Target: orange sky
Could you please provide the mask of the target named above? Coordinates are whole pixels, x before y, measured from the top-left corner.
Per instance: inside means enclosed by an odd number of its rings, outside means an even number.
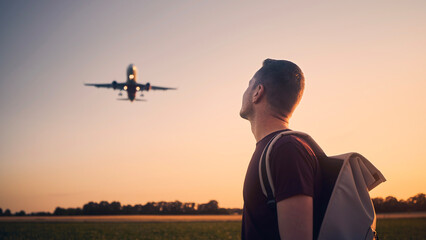
[[[248,122],[238,117],[242,94],[252,76],[265,58],[287,59],[299,64],[307,78],[304,96],[290,123],[291,128],[310,133],[329,155],[353,151],[361,153],[380,169],[388,181],[370,192],[373,197],[393,195],[404,199],[426,190],[425,163],[426,145],[426,18],[424,1],[396,2],[388,1],[345,3],[340,1],[316,2],[235,2],[219,1],[141,2],[76,1],[64,3],[15,2],[0,4],[0,136],[0,207],[14,211],[53,211],[56,206],[80,207],[89,201],[116,200],[124,204],[144,203],[148,201],[179,201],[203,203],[215,198],[222,207],[242,207],[242,187],[247,166],[255,145]],[[131,63],[138,65],[140,82],[163,86],[178,87],[178,91],[145,93],[146,102],[116,101],[118,92],[82,86],[84,82],[109,83],[113,80],[124,81],[126,66]]]

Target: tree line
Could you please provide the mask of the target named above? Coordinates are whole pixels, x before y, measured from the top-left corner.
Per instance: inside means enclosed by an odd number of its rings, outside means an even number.
[[[236,208],[220,208],[218,203],[216,200],[212,200],[207,203],[201,204],[196,204],[192,202],[187,203],[183,203],[179,201],[169,202],[162,201],[160,202],[148,202],[144,205],[139,204],[133,205],[121,205],[121,203],[116,201],[111,202],[104,201],[98,202],[90,202],[86,204],[81,208],[67,208],[57,207],[53,213],[47,212],[38,212],[27,214],[23,211],[17,212],[13,216],[67,216],[88,215],[198,215],[221,215],[242,214],[242,209]],[[12,216],[10,210],[8,209],[3,213],[0,207],[0,216]]]
[[[13,214],[7,208],[4,212],[0,207],[0,216],[65,216],[88,215],[181,215],[214,214],[221,215],[242,214],[242,209],[236,208],[220,208],[218,203],[216,200],[212,200],[207,203],[201,204],[196,204],[192,202],[187,203],[183,203],[179,201],[169,202],[162,201],[158,202],[148,202],[144,205],[139,204],[133,205],[121,205],[120,202],[114,201],[110,203],[106,201],[96,202],[90,202],[86,204],[81,208],[67,208],[57,207],[53,213],[47,212],[38,212],[26,214],[25,211],[20,211]],[[389,196],[385,198],[373,198],[372,201],[377,213],[404,212],[413,212],[426,211],[426,196],[422,192],[405,200],[399,200],[392,196]]]
[[[424,193],[420,193],[416,195],[405,200],[399,200],[392,196],[389,196],[385,198],[374,198],[372,199],[375,209],[377,213],[403,212],[419,212],[426,211],[426,197]]]

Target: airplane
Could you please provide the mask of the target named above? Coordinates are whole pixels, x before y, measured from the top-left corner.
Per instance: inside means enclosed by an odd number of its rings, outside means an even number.
[[[127,69],[127,82],[119,83],[115,80],[111,83],[102,84],[88,83],[83,84],[87,86],[92,86],[104,88],[112,88],[115,90],[120,90],[119,96],[122,96],[121,90],[127,91],[128,98],[120,98],[116,100],[128,100],[132,102],[135,101],[147,101],[144,99],[136,99],[136,92],[140,92],[152,90],[175,90],[178,88],[171,88],[165,87],[153,86],[148,82],[145,84],[137,83],[137,72],[138,72],[137,68],[134,64],[130,64]],[[140,95],[143,96],[143,94]]]

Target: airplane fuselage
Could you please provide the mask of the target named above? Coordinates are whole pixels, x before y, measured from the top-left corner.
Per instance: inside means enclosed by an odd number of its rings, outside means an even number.
[[[124,88],[125,91],[127,91],[129,100],[133,102],[136,97],[136,92],[140,90],[136,85],[137,73],[137,69],[135,65],[134,64],[130,64],[127,69],[127,83],[125,87]]]

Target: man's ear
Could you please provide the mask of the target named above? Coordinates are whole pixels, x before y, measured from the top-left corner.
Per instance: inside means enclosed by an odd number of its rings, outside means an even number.
[[[253,93],[252,98],[252,102],[254,103],[258,103],[262,98],[264,94],[264,86],[262,84],[258,84],[254,90]]]

